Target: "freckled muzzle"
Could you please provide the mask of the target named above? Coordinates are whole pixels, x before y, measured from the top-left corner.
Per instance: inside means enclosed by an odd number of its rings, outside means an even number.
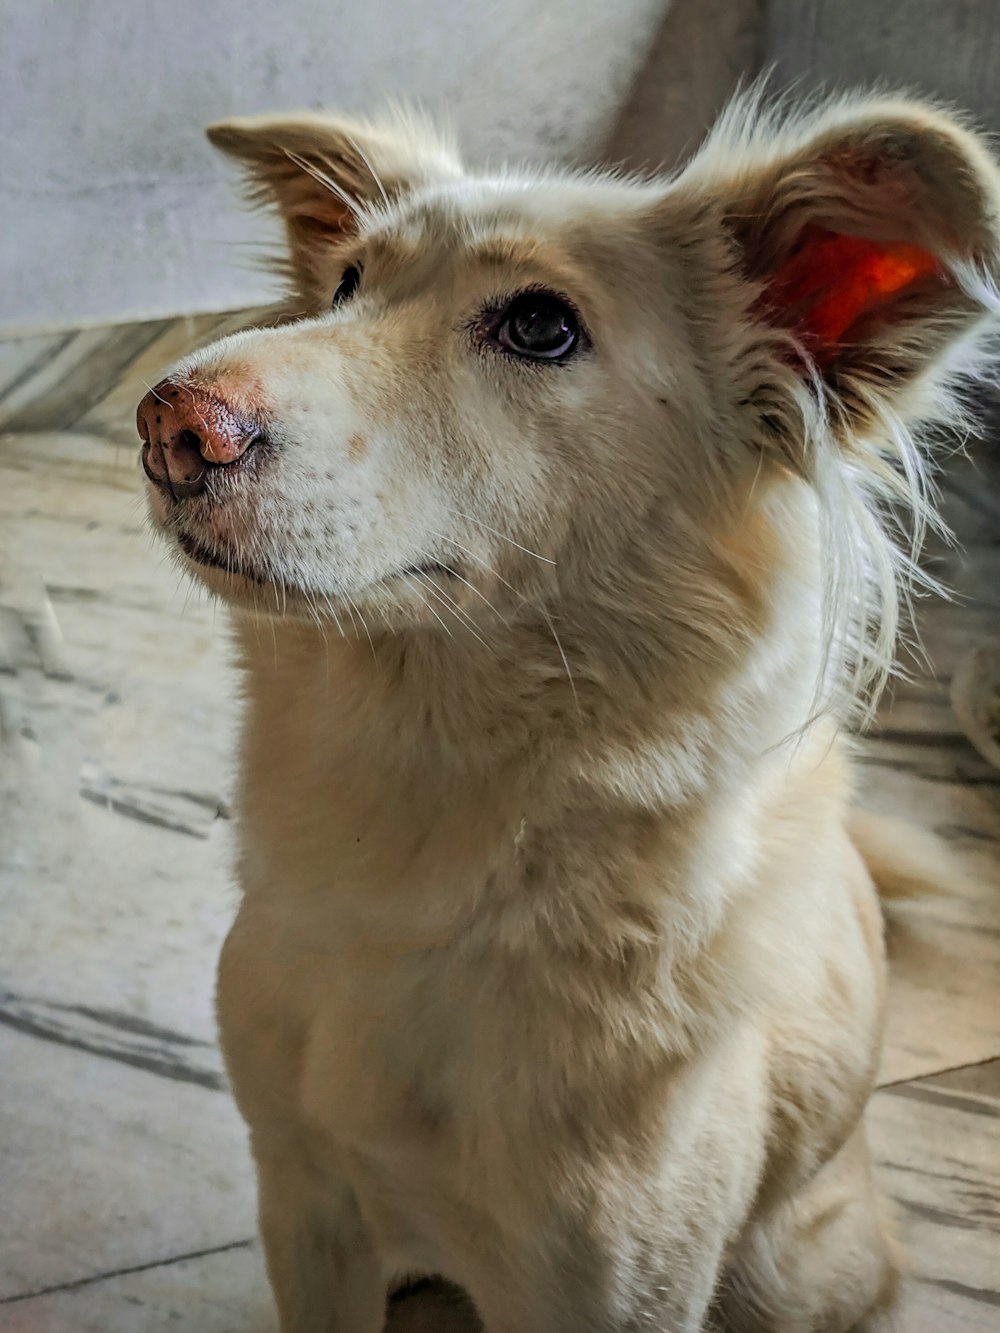
[[[137,429],[143,441],[142,462],[147,478],[176,501],[196,495],[204,489],[213,470],[232,466],[240,462],[251,447],[264,439],[260,425],[238,411],[216,393],[165,378],[141,400],[137,410]]]

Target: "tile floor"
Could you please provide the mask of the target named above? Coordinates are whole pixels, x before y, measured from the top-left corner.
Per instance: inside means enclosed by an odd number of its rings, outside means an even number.
[[[85,344],[47,339],[0,359],[0,410],[6,398],[8,434],[0,436],[0,1331],[10,1333],[263,1333],[274,1326],[254,1230],[251,1176],[241,1125],[227,1094],[213,1035],[211,992],[215,957],[233,907],[226,812],[234,705],[227,688],[225,618],[184,589],[146,536],[127,409],[193,330],[178,326],[146,326],[139,336],[90,333]],[[881,1085],[868,1112],[879,1171],[911,1255],[912,1277],[892,1327],[905,1333],[983,1333],[1000,1327],[1000,777],[965,742],[948,704],[948,681],[959,655],[987,635],[1000,636],[1000,460],[989,450],[949,472],[947,504],[966,544],[965,554],[943,556],[945,576],[966,595],[961,604],[927,603],[923,623],[934,668],[898,689],[865,753],[869,799],[941,830],[963,857],[968,881],[953,899],[908,910],[893,927],[892,1011]],[[54,387],[68,375],[88,386],[82,412]]]

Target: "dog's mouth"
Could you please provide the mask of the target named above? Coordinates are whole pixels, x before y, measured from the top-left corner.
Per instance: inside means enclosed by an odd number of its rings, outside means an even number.
[[[275,580],[230,554],[224,555],[185,532],[179,532],[175,535],[179,547],[191,561],[201,566],[244,578],[260,585],[272,584]],[[389,575],[385,581],[403,577],[422,579],[435,577],[458,578],[458,572],[452,567],[442,562],[432,560],[407,566]]]
[[[195,563],[205,567],[215,569],[231,575],[236,575],[262,585],[271,581],[262,574],[231,555],[222,555],[186,533],[176,533],[177,543],[185,555]]]

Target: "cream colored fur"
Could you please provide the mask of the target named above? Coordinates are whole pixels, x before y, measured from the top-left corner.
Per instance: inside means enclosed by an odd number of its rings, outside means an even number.
[[[871,878],[850,832],[851,772],[838,732],[855,698],[884,674],[907,557],[892,542],[879,505],[899,493],[923,503],[912,424],[943,409],[945,377],[991,308],[998,263],[997,174],[977,139],[939,112],[904,102],[855,99],[781,122],[744,100],[682,176],[670,182],[526,171],[471,175],[419,120],[373,126],[318,118],[229,122],[211,137],[246,164],[255,197],[283,210],[295,293],[284,323],[230,337],[181,363],[174,374],[257,412],[270,436],[238,474],[221,470],[208,496],[174,505],[154,494],[153,515],[167,536],[192,536],[232,563],[232,574],[178,559],[230,604],[246,709],[238,816],[242,902],[219,967],[219,1013],[224,1051],[259,1170],[261,1231],[283,1333],[379,1333],[388,1290],[415,1275],[439,1274],[471,1295],[487,1333],[688,1333],[711,1328],[829,1333],[860,1327],[893,1296],[897,1265],[873,1188],[860,1119],[879,1059],[884,981],[881,917]],[[817,219],[832,230],[926,245],[943,274],[859,329],[833,368],[815,368],[758,297],[805,225]],[[592,344],[565,367],[515,363],[481,341],[485,307],[535,285],[571,296]],[[460,1310],[433,1315],[416,1296],[393,1309],[392,1328],[467,1326]],[[327,311],[345,265],[364,265],[357,296]]]

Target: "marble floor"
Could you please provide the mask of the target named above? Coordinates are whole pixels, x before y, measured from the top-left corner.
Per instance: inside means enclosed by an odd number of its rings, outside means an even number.
[[[215,957],[234,906],[227,818],[234,702],[227,688],[225,619],[178,582],[145,534],[129,410],[166,361],[219,320],[64,336],[0,350],[0,565],[0,1330],[4,1333],[262,1333],[274,1327],[254,1230],[251,1175],[241,1126],[226,1090],[213,1030],[211,991]],[[964,599],[924,604],[922,618],[931,665],[897,688],[864,752],[867,799],[941,831],[964,861],[965,879],[952,898],[899,911],[890,931],[893,968],[889,1041],[869,1119],[880,1179],[894,1207],[913,1269],[892,1327],[910,1333],[1000,1330],[1000,776],[968,744],[948,703],[951,673],[971,646],[1000,634],[1000,460],[985,446],[949,468],[946,503],[966,545],[964,554],[940,552],[941,572]]]

